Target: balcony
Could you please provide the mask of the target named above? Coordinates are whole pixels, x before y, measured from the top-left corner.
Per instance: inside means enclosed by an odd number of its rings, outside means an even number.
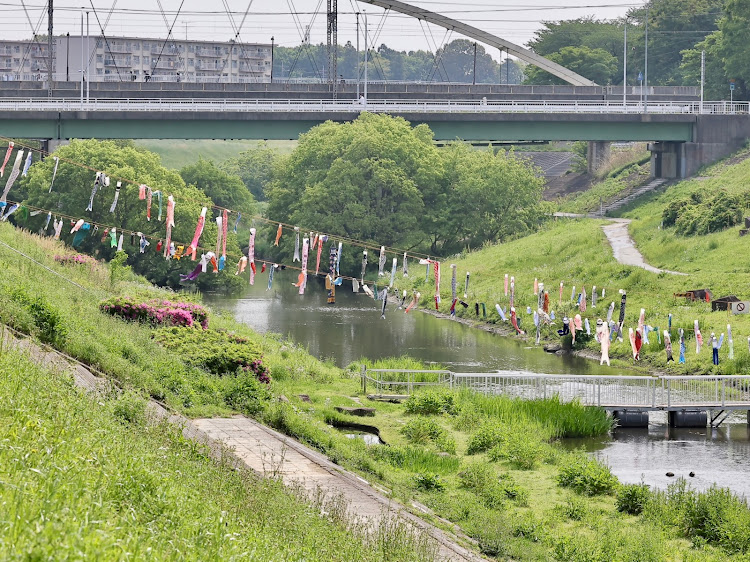
[[[249,73],[262,73],[266,71],[266,67],[264,65],[248,64],[239,64],[239,71]]]
[[[195,51],[195,55],[199,57],[218,58],[222,58],[228,54],[228,48],[200,47],[196,47]]]
[[[105,57],[104,62],[104,66],[127,67],[131,67],[131,57]]]
[[[109,44],[109,50],[114,53],[131,53],[132,51],[130,43],[126,43],[110,41]]]
[[[270,52],[267,54],[262,51],[260,53],[257,48],[240,48],[238,53],[240,59],[244,59],[263,60],[270,57]]]
[[[13,69],[12,63],[12,59],[0,59],[0,71],[11,70]]]

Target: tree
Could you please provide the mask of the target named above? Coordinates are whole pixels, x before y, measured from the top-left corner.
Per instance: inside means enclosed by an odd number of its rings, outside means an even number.
[[[179,173],[186,184],[195,186],[208,196],[216,205],[241,212],[246,216],[251,216],[257,212],[257,206],[251,193],[238,175],[229,173],[217,167],[213,161],[200,158],[196,163],[182,168]]]
[[[266,199],[265,192],[266,186],[271,182],[273,174],[273,168],[278,157],[278,152],[264,144],[255,149],[242,152],[236,157],[228,160],[221,164],[221,169],[229,174],[240,177],[247,188],[257,201],[262,201]]]
[[[156,251],[156,242],[165,237],[166,197],[173,194],[175,200],[175,226],[172,237],[176,244],[187,246],[191,242],[202,205],[211,209],[213,203],[203,192],[192,186],[187,186],[177,173],[161,166],[159,155],[129,146],[119,146],[114,141],[73,141],[53,153],[61,158],[53,189],[49,191],[54,165],[53,158],[48,158],[32,167],[26,180],[28,196],[24,203],[31,207],[54,210],[64,215],[81,218],[92,224],[116,226],[118,235],[124,234],[124,250],[129,254],[128,263],[134,271],[143,275],[156,284],[179,287],[179,274],[192,270],[197,263],[185,258],[181,260],[165,260],[161,253]],[[127,178],[147,185],[163,194],[162,220],[158,221],[158,198],[153,198],[151,220],[146,220],[146,202],[139,199],[139,186],[123,182],[115,212],[109,210],[114,197],[117,178]],[[78,248],[99,258],[113,259],[116,249],[112,248],[102,226],[97,230],[93,228]],[[238,283],[234,275],[201,275],[196,285],[201,288],[236,288]],[[202,247],[214,249],[217,234],[217,227],[209,211],[201,241]],[[92,211],[87,211],[95,176],[94,170],[103,172],[112,177],[111,186],[99,189],[93,200]],[[139,254],[137,231],[156,238],[144,254]],[[47,215],[41,214],[25,220],[25,226],[36,231],[44,227]],[[229,254],[239,255],[239,248],[234,238],[229,236],[227,250]],[[61,239],[71,242],[70,225],[66,219]]]
[[[722,31],[717,31],[707,36],[703,41],[696,44],[695,48],[682,51],[682,61],[680,69],[685,85],[700,85],[701,75],[701,53],[705,50],[705,98],[709,100],[718,100],[728,97],[728,84],[729,80],[724,69],[724,60],[721,55]]]
[[[314,230],[366,242],[376,247],[382,245],[444,256],[468,246],[476,247],[485,242],[503,240],[533,228],[544,217],[541,203],[542,181],[527,164],[511,155],[476,150],[460,142],[445,149],[435,148],[432,131],[425,125],[413,127],[401,118],[363,113],[355,122],[343,124],[328,122],[303,135],[295,151],[279,165],[268,193],[268,217],[299,226],[303,232]],[[275,259],[291,257],[293,236],[284,237]],[[342,260],[342,267],[350,268],[359,263],[362,255],[348,252]],[[267,237],[272,238],[276,232],[268,230]]]
[[[570,47],[564,47],[558,52],[550,54],[547,58],[599,84],[606,84],[610,78],[617,70],[617,59],[602,48],[593,49],[586,47]],[[536,66],[528,65],[526,72],[525,84],[565,84],[563,80],[550,74]]]
[[[726,77],[735,79],[737,89],[734,93],[735,98],[748,99],[750,92],[750,0],[727,0],[725,11],[725,16],[721,21],[719,26],[722,34],[721,40],[718,42],[719,50],[724,60],[724,68]],[[728,85],[724,84],[725,96],[728,89]]]

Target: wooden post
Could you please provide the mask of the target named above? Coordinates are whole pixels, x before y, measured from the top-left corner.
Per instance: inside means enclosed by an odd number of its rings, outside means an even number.
[[[367,387],[366,376],[367,370],[366,365],[363,364],[361,367],[361,375],[362,391],[366,396],[367,391]]]

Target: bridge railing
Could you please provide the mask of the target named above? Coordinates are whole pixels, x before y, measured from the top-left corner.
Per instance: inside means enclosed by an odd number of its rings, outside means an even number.
[[[11,111],[156,111],[179,112],[263,112],[358,113],[364,111],[373,111],[397,113],[523,113],[628,114],[648,113],[657,114],[746,114],[750,112],[750,102],[705,102],[701,104],[693,102],[655,102],[646,107],[638,102],[619,103],[612,101],[567,101],[551,100],[527,101],[441,100],[370,100],[366,102],[360,100],[250,99],[173,98],[127,99],[91,99],[82,101],[76,98],[1,98],[0,110]]]
[[[455,373],[450,371],[383,369],[367,369],[362,367],[362,386],[365,393],[369,384],[380,394],[412,393],[420,387],[466,388],[484,394],[500,394],[514,398],[530,400],[558,397],[563,402],[578,400],[582,405],[619,409],[638,408],[647,409],[695,407],[726,408],[750,408],[750,376],[608,376],[586,375],[548,375],[503,371],[491,373]]]

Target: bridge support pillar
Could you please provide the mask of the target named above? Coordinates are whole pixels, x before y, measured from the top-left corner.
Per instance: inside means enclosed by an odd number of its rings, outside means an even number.
[[[649,424],[649,415],[648,411],[632,410],[616,410],[612,412],[613,417],[617,422],[618,427],[629,428],[647,428]]]
[[[587,155],[588,173],[592,173],[599,169],[609,158],[611,151],[611,143],[604,141],[589,141],[588,146]]]
[[[41,150],[47,153],[51,153],[55,151],[58,147],[69,144],[69,140],[47,139],[43,139],[41,142]]]
[[[656,178],[682,178],[687,176],[687,160],[685,154],[685,143],[679,142],[657,142],[648,144],[648,148],[651,153],[651,175]]]
[[[706,427],[708,423],[708,416],[706,411],[696,410],[681,410],[679,411],[669,411],[668,416],[669,426],[677,428],[695,428]]]

